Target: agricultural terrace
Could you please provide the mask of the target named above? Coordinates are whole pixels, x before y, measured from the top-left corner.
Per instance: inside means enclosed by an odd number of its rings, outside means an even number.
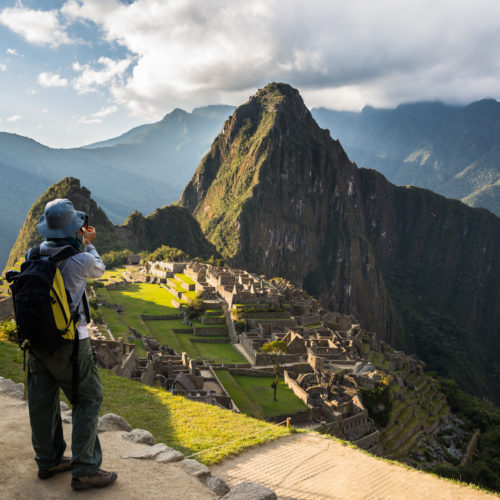
[[[271,385],[274,381],[274,377],[261,377],[242,375],[234,375],[223,369],[220,369],[215,371],[218,378],[230,395],[236,405],[241,412],[256,418],[272,417],[296,413],[303,410],[307,410],[309,408],[299,399],[295,395],[280,377],[277,392],[277,401],[273,401],[273,392]]]
[[[174,318],[166,320],[148,320],[142,316],[177,316],[179,311],[173,304],[180,302],[185,303],[164,287],[160,285],[146,283],[127,283],[118,289],[96,288],[97,301],[100,305],[104,320],[108,325],[115,338],[121,337],[136,344],[138,356],[145,356],[146,353],[139,339],[133,339],[129,326],[144,336],[154,338],[161,344],[165,344],[179,352],[187,352],[191,358],[200,358],[213,363],[246,363],[245,359],[233,346],[230,341],[222,314],[217,311],[207,311],[206,316],[212,318],[209,323],[205,324],[206,319],[203,315],[200,321],[193,321],[191,325],[184,324],[180,318]],[[113,281],[120,271],[108,271],[105,277],[108,282]],[[209,332],[216,330],[215,334]]]

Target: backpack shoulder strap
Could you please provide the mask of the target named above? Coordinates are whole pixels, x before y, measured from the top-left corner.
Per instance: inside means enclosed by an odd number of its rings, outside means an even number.
[[[58,252],[49,257],[49,260],[55,264],[79,253],[80,252],[73,247],[69,245],[66,246],[62,247]]]
[[[39,260],[41,256],[40,247],[41,246],[38,246],[31,248],[28,253],[28,260]]]

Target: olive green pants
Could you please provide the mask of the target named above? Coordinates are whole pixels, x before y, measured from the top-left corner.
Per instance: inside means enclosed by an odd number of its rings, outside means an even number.
[[[70,401],[72,393],[72,358],[73,342],[52,353],[40,350],[29,350],[28,399],[33,448],[36,454],[35,459],[39,468],[49,468],[59,464],[63,456],[66,446],[63,435],[59,397],[61,388]],[[78,403],[73,407],[72,418],[73,427],[72,434],[72,453],[71,468],[73,476],[78,477],[92,474],[98,470],[102,461],[102,454],[97,432],[97,424],[103,396],[100,376],[94,361],[88,338],[79,341],[79,352],[78,356],[79,370]]]

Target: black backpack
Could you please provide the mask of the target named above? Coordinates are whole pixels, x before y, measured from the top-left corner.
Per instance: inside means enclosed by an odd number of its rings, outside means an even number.
[[[77,325],[79,318],[78,306],[71,314],[72,304],[72,299],[64,284],[62,276],[57,264],[80,252],[71,246],[64,246],[56,253],[45,259],[41,258],[40,247],[33,247],[28,255],[28,259],[21,266],[21,271],[10,270],[6,274],[6,279],[10,283],[18,332],[18,342],[25,354],[28,347],[53,352],[73,341],[72,360],[73,365],[72,394],[71,401],[73,405],[77,403],[79,374],[78,361],[78,338]],[[91,321],[84,292],[83,300],[87,321]]]
[[[62,276],[57,264],[79,252],[71,246],[66,246],[50,257],[42,259],[40,253],[40,247],[34,247],[28,254],[29,259],[22,264],[20,271],[8,271],[5,276],[10,283],[18,332],[18,343],[22,348],[31,347],[52,352],[59,349],[75,338],[76,325],[78,320],[78,312],[71,313],[72,304],[70,294],[64,286]]]

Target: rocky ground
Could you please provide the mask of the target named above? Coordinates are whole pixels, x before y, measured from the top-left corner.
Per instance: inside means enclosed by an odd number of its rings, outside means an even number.
[[[0,378],[0,470],[1,498],[24,500],[34,498],[61,500],[71,498],[101,498],[121,500],[142,498],[185,499],[189,500],[219,498],[226,500],[272,500],[277,497],[271,490],[275,491],[280,499],[306,499],[323,500],[346,499],[388,499],[409,500],[427,498],[431,499],[476,500],[495,497],[486,493],[440,479],[415,470],[410,470],[384,461],[325,437],[311,434],[297,434],[280,439],[230,458],[208,469],[193,460],[185,459],[177,452],[161,444],[143,444],[122,438],[135,436],[144,441],[149,439],[147,433],[111,430],[100,433],[104,456],[103,468],[117,471],[119,475],[117,482],[108,488],[80,493],[70,489],[70,473],[60,474],[46,481],[39,480],[31,446],[27,403],[18,397],[22,395],[22,388]],[[72,428],[70,423],[63,424],[65,435],[69,442]],[[69,422],[69,413],[64,418]],[[227,492],[226,484],[232,489]]]
[[[118,479],[115,484],[103,489],[90,490],[84,493],[85,498],[106,498],[107,500],[146,499],[158,498],[176,500],[182,499],[190,500],[220,498],[227,500],[246,500],[250,498],[261,500],[272,500],[277,497],[269,490],[258,485],[246,483],[233,486],[230,491],[223,481],[213,476],[208,468],[191,459],[184,460],[183,455],[161,444],[155,445],[133,442],[137,440],[147,441],[148,433],[135,430],[128,432],[121,430],[110,430],[99,433],[103,452],[103,469],[117,471]],[[6,500],[17,499],[23,500],[37,498],[41,499],[62,500],[73,498],[82,498],[82,492],[73,491],[70,486],[71,477],[70,473],[62,473],[43,481],[37,478],[37,467],[33,457],[27,403],[15,396],[22,395],[22,389],[17,391],[12,382],[0,379],[0,470],[1,498]],[[72,427],[67,421],[63,426],[66,441],[70,444]],[[63,413],[64,420],[69,421],[69,417]],[[123,439],[124,435],[131,439]],[[112,427],[117,428],[115,422]]]

